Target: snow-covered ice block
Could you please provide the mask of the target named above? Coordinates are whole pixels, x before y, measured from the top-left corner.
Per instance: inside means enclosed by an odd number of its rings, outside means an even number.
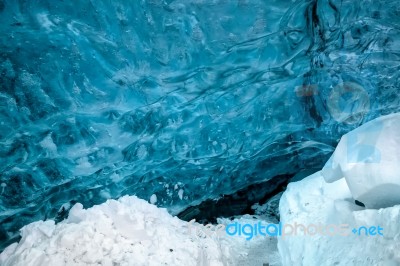
[[[280,207],[281,223],[291,225],[303,225],[312,231],[304,235],[304,231],[298,230],[297,235],[278,237],[278,248],[282,258],[283,266],[302,265],[330,266],[334,265],[377,266],[391,266],[400,265],[400,205],[381,209],[366,209],[355,204],[345,179],[341,179],[336,182],[330,183],[325,182],[320,171],[300,181],[289,184],[280,201]],[[314,231],[313,224],[323,228],[322,233],[312,234]],[[334,227],[342,229],[329,231],[325,229]],[[377,230],[378,226],[382,228],[379,235]],[[375,231],[368,231],[375,226]],[[358,231],[353,232],[353,228]]]
[[[342,137],[335,151],[322,170],[322,174],[327,182],[333,182],[344,177],[353,196],[353,198],[363,203],[369,208],[379,208],[392,206],[396,204],[400,204],[400,113],[396,113],[378,118],[367,123],[348,133]]]

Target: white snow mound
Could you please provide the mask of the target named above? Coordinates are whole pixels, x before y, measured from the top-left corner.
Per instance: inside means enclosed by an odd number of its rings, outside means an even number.
[[[200,237],[188,235],[188,223],[170,215],[165,209],[161,209],[135,197],[126,196],[116,200],[109,200],[105,203],[85,210],[81,204],[76,204],[70,211],[68,219],[55,225],[54,221],[38,221],[25,226],[21,231],[22,238],[19,243],[15,243],[6,248],[0,255],[0,266],[32,266],[55,265],[59,266],[82,265],[121,265],[199,265],[232,265],[229,246],[215,237]]]
[[[297,230],[293,229],[291,235],[278,238],[278,248],[282,258],[283,265],[328,265],[393,266],[400,265],[400,125],[400,113],[381,117],[363,125],[342,137],[333,155],[322,170],[300,181],[289,184],[280,201],[280,215],[282,224],[297,225]],[[367,208],[356,205],[354,198],[364,203]],[[323,229],[317,231],[316,226]],[[288,232],[293,228],[289,227]]]
[[[348,225],[345,235],[335,234],[334,236],[319,234],[312,235],[310,234],[304,235],[300,229],[297,236],[278,237],[278,248],[284,266],[302,265],[311,266],[329,266],[336,265],[349,266],[393,266],[400,265],[400,205],[379,210],[373,209],[368,209],[355,205],[350,192],[344,179],[329,184],[325,182],[320,172],[318,172],[299,182],[290,183],[280,202],[281,223],[293,225],[298,224],[309,226],[313,224],[325,227],[329,225]],[[352,230],[363,226],[368,228],[379,226],[383,229],[380,236],[376,231],[366,234],[364,229],[353,234]]]
[[[235,265],[246,266],[263,265],[280,266],[280,258],[277,248],[276,238],[268,237],[260,237],[247,241],[244,237],[228,236],[223,230],[222,234],[215,234],[216,225],[204,226],[193,221],[187,222],[172,216],[165,210],[133,196],[125,196],[117,200],[109,200],[104,203],[85,210],[80,203],[73,206],[67,219],[57,224],[52,221],[40,221],[32,223],[22,228],[21,232],[22,238],[19,243],[15,243],[7,247],[0,255],[0,266],[78,266],[82,265],[113,266],[169,265],[174,266],[228,266]],[[218,219],[220,225],[226,225],[233,222],[254,224],[260,221],[254,217],[245,215],[232,221],[226,218]]]

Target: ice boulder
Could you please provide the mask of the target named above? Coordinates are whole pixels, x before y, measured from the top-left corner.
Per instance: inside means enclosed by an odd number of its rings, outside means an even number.
[[[287,266],[297,265],[342,266],[352,265],[361,266],[393,266],[400,265],[400,213],[400,205],[379,209],[366,209],[355,204],[350,191],[344,178],[332,183],[326,183],[320,172],[318,172],[298,182],[294,182],[289,184],[280,201],[280,215],[283,228],[287,228],[285,236],[278,237],[278,248],[282,258],[282,265]]]
[[[342,137],[335,151],[322,170],[322,175],[326,182],[330,183],[338,180],[344,177],[354,199],[364,203],[367,208],[383,208],[400,204],[400,113],[383,116],[371,121],[348,133]]]

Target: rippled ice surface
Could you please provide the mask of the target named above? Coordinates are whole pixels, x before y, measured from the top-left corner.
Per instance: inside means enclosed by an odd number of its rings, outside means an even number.
[[[317,169],[322,167],[342,134],[380,115],[399,111],[400,61],[400,6],[397,0],[377,1],[282,1],[234,0],[128,1],[54,1],[0,0],[0,185],[0,238],[3,246],[16,236],[20,227],[34,220],[54,217],[62,206],[66,209],[77,200],[88,207],[127,194],[134,194],[176,213],[191,204],[237,191],[251,184],[268,180],[277,175],[295,173],[302,169]]]

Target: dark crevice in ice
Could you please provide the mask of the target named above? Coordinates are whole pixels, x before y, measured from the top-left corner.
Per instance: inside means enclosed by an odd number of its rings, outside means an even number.
[[[196,206],[191,206],[186,209],[177,215],[181,219],[187,221],[194,219],[198,222],[203,224],[216,223],[218,218],[224,217],[227,218],[247,214],[254,215],[255,213],[252,206],[257,203],[261,205],[267,202],[267,200],[285,189],[289,181],[294,175],[292,174],[286,174],[277,176],[268,181],[256,184],[253,184],[234,193],[229,195],[224,195],[218,199],[209,199]]]

